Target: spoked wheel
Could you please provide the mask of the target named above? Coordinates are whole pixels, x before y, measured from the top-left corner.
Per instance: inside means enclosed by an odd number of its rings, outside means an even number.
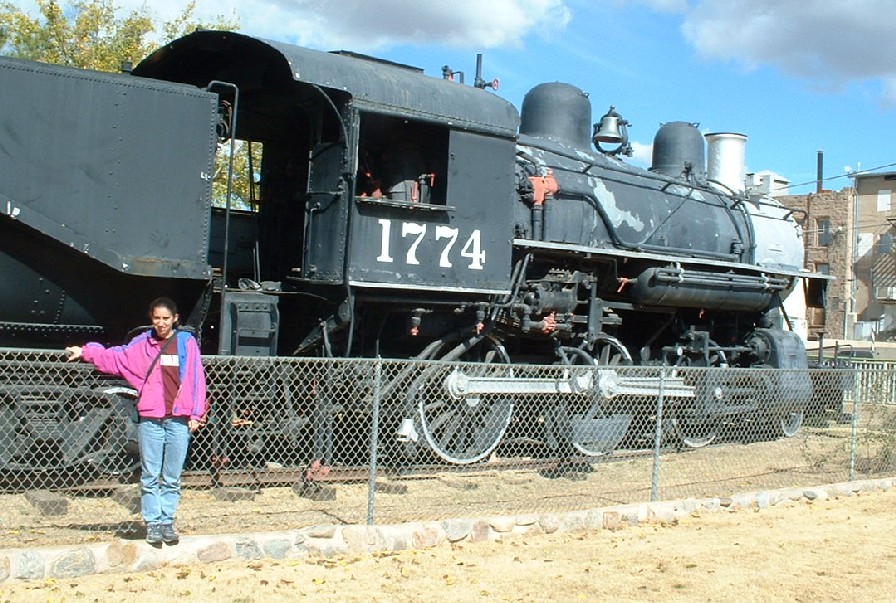
[[[416,407],[419,429],[432,451],[443,460],[455,464],[470,464],[486,458],[499,444],[510,422],[513,408],[512,398],[505,394],[469,394],[455,399],[444,387],[447,378],[454,371],[459,370],[457,366],[436,366],[428,369],[412,383],[409,393]],[[510,366],[503,370],[496,370],[493,365],[510,365],[510,358],[500,341],[491,335],[459,345],[455,342],[446,345],[434,357],[443,361],[467,361],[477,363],[459,368],[469,376],[512,377]]]
[[[612,450],[613,446],[608,446],[608,441],[612,441],[614,446],[625,433],[631,420],[630,415],[625,420],[613,421],[605,411],[599,395],[599,393],[571,403],[569,408],[571,425],[573,424],[572,445],[576,451],[588,456],[600,456]],[[623,344],[615,338],[608,335],[599,335],[593,347],[593,356],[580,351],[568,355],[569,365],[589,365],[603,367],[632,366],[632,358]],[[576,429],[575,425],[587,425],[601,419],[605,420],[603,429]],[[622,422],[626,425],[617,436],[610,436],[607,432],[611,430],[617,431]]]
[[[786,414],[779,419],[781,430],[784,436],[789,438],[795,436],[799,431],[804,421],[805,412],[799,411],[795,411]]]
[[[633,363],[631,355],[622,343],[615,338],[608,335],[598,335],[593,347],[593,356],[598,366],[631,366]]]
[[[715,440],[718,434],[720,425],[720,418],[713,416],[706,416],[695,407],[679,409],[671,421],[671,425],[676,436],[682,443],[691,448],[699,448],[707,446]],[[717,345],[710,339],[707,343],[708,350],[703,356],[682,356],[676,364],[680,366],[705,367],[710,368],[727,366],[727,359],[723,351],[713,349]],[[697,376],[708,383],[696,389],[704,393],[695,400],[695,405],[701,405],[709,402],[709,397],[717,395],[716,390],[720,389],[719,385],[713,385],[709,373]]]

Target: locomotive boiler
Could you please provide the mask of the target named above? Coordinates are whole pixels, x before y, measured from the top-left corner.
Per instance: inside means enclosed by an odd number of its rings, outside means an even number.
[[[606,404],[621,395],[656,396],[661,386],[673,401],[672,422],[686,444],[700,446],[714,439],[719,417],[763,411],[789,436],[798,430],[810,391],[804,345],[788,327],[781,300],[824,283],[802,269],[801,231],[791,211],[771,198],[747,193],[737,182],[706,171],[704,137],[692,123],[668,122],[657,133],[651,170],[623,162],[626,122],[612,108],[593,130],[589,95],[571,84],[549,83],[532,88],[519,111],[492,92],[425,75],[412,67],[350,53],[326,53],[228,32],[200,31],[163,46],[126,75],[83,71],[0,58],[0,272],[0,346],[52,348],[86,338],[117,344],[140,319],[147,300],[163,293],[178,300],[208,355],[371,357],[589,367],[570,384],[544,378],[522,380],[456,368],[440,377],[440,395],[421,394],[428,373],[389,389],[404,405],[397,437],[424,447],[452,464],[482,461],[500,443],[513,408],[486,402],[519,394],[587,389],[595,394],[553,415],[551,440],[569,443],[578,454],[595,455],[611,450],[632,427],[632,415]],[[254,193],[246,209],[211,204],[213,174],[234,166],[215,164],[218,143],[232,150],[237,139],[260,163],[247,162]],[[782,369],[746,388],[725,377],[689,382],[673,372],[684,367]],[[629,378],[615,369],[629,365],[654,367],[662,379]],[[792,393],[774,406],[759,404],[768,387]],[[446,415],[471,425],[465,440],[448,430]]]

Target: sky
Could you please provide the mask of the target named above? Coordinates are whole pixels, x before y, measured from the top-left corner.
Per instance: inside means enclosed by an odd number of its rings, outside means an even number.
[[[673,121],[695,122],[705,132],[736,132],[746,135],[746,172],[773,171],[791,181],[790,194],[812,193],[816,187],[818,152],[823,151],[824,188],[838,190],[851,185],[850,172],[896,171],[896,37],[892,33],[896,0],[234,0],[196,0],[196,17],[206,21],[221,17],[237,22],[242,33],[323,50],[352,50],[419,67],[434,77],[440,77],[443,64],[463,73],[468,84],[474,80],[477,53],[483,54],[483,78],[500,80],[498,94],[519,108],[525,93],[539,83],[558,81],[574,84],[589,94],[594,122],[612,105],[631,124],[628,129],[636,154],[629,161],[646,168],[650,163],[652,139],[661,124]],[[161,20],[171,20],[183,10],[188,0],[112,0],[115,5],[129,11],[144,6]],[[28,10],[34,3],[22,0],[13,3]]]

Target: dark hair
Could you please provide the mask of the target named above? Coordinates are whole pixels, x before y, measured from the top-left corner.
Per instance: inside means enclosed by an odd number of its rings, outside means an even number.
[[[151,317],[153,311],[157,308],[164,308],[170,311],[172,315],[177,315],[178,311],[176,303],[170,297],[159,297],[151,302],[148,313]]]

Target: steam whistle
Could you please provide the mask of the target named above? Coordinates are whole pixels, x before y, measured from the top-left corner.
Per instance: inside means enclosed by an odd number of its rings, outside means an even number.
[[[476,62],[476,70],[474,84],[475,87],[481,89],[491,88],[496,91],[500,88],[500,82],[498,78],[494,78],[491,82],[486,82],[482,77],[482,54],[478,52]]]

